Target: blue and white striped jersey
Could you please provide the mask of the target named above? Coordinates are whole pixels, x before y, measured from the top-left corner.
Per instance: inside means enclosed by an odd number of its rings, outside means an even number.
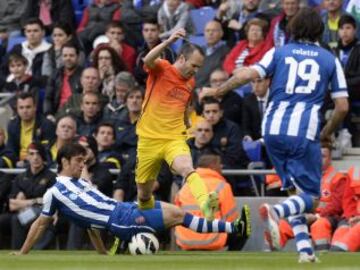
[[[56,210],[57,210],[63,215],[80,226],[86,228],[94,227],[92,228],[106,229],[110,216],[117,204],[115,200],[106,196],[100,192],[93,186],[84,180],[62,176],[57,176],[57,182],[44,194],[43,201],[43,206],[42,215],[49,216],[53,216]]]
[[[252,67],[258,71],[261,77],[272,77],[269,96],[269,103],[263,119],[262,128],[263,135],[284,135],[305,138],[312,140],[318,140],[320,127],[319,114],[326,92],[330,88],[332,98],[348,97],[345,77],[340,62],[328,51],[315,44],[311,43],[293,42],[279,48],[273,49],[267,52],[261,61]]]

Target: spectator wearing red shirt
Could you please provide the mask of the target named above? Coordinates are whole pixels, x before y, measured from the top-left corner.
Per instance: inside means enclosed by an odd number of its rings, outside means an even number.
[[[249,20],[245,28],[247,39],[239,42],[230,52],[227,56],[224,61],[223,67],[226,72],[230,75],[234,73],[239,68],[253,64],[260,60],[270,47],[266,45],[265,41],[264,41],[266,34],[268,26],[267,22],[261,19],[255,18]]]
[[[78,66],[79,54],[79,50],[74,44],[68,43],[63,46],[62,51],[62,59],[64,66],[57,71],[54,75],[49,81],[46,89],[44,107],[44,112],[49,120],[55,121],[54,116],[58,110],[63,106],[72,95],[74,93],[80,93],[81,91],[80,79],[82,71],[82,67]]]
[[[271,47],[276,46],[274,47],[279,47],[284,45],[288,43],[290,36],[287,30],[287,26],[289,22],[297,13],[300,9],[300,0],[282,0],[281,3],[282,12],[271,21],[270,29],[266,38],[266,43]]]
[[[77,30],[79,34],[79,38],[85,48],[86,53],[89,53],[91,50],[91,46],[96,37],[105,33],[107,24],[112,21],[120,21],[120,7],[118,1],[112,0],[96,0],[86,8],[84,10],[83,16]]]
[[[109,41],[109,45],[116,50],[121,57],[124,61],[126,65],[128,70],[132,73],[135,65],[136,59],[136,50],[132,47],[124,42],[125,36],[125,30],[123,24],[114,21],[110,23],[107,26],[105,34]]]

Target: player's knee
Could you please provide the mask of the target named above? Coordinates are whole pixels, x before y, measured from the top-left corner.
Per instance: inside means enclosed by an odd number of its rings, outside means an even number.
[[[172,169],[173,169],[180,175],[184,178],[186,177],[194,171],[194,170],[193,166],[191,162],[187,162],[185,161],[183,162],[177,162],[172,165]]]
[[[171,212],[171,217],[172,221],[176,224],[180,224],[182,223],[184,219],[185,213],[181,208],[177,207],[175,208],[173,208]]]

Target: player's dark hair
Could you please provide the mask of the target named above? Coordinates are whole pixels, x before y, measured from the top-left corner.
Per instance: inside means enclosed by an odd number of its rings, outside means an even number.
[[[288,30],[291,34],[293,40],[300,41],[300,40],[314,42],[320,41],[322,34],[324,30],[324,25],[320,16],[314,9],[306,7],[302,9],[293,17],[288,25]]]
[[[65,158],[66,160],[70,160],[73,157],[81,155],[86,156],[87,152],[85,148],[81,145],[78,143],[69,143],[71,144],[66,144],[62,147],[60,149],[58,152],[56,160],[58,165],[58,172],[61,172],[63,168],[62,167],[62,159]]]
[[[194,52],[194,51],[198,51],[201,55],[205,57],[205,51],[198,45],[187,42],[184,42],[186,43],[182,46],[178,55],[178,59],[182,54],[187,60]]]

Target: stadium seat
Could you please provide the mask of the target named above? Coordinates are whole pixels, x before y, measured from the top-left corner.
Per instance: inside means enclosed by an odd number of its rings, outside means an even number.
[[[82,5],[79,0],[72,0],[72,5],[74,10],[76,11],[81,9],[82,7]]]
[[[183,44],[183,40],[182,39],[178,39],[178,40],[170,45],[171,49],[177,54],[180,50],[180,48],[181,48]]]
[[[239,95],[242,97],[245,97],[251,93],[252,89],[251,84],[249,83],[247,84],[246,84],[240,87],[235,89],[234,91]]]
[[[188,38],[191,43],[198,45],[202,47],[206,45],[206,40],[204,36],[202,34],[201,36],[191,35],[192,36],[188,36],[190,37]]]
[[[75,11],[78,10],[82,10],[92,1],[90,0],[72,0],[72,4]]]
[[[79,25],[81,21],[83,14],[83,10],[75,10],[75,15],[76,25]]]
[[[216,12],[213,8],[209,7],[202,7],[202,8],[190,10],[190,15],[192,22],[194,26],[194,34],[197,35],[203,35],[205,25],[210,21],[214,19]]]
[[[75,11],[83,11],[85,7],[86,7],[91,4],[92,0],[72,0],[72,4]]]
[[[25,36],[16,36],[18,37],[13,37],[9,38],[8,42],[7,51],[8,52],[12,50],[14,46],[21,43],[26,40]]]
[[[84,7],[88,6],[94,1],[92,0],[80,0],[80,2],[82,2]]]
[[[261,156],[262,148],[262,143],[259,141],[243,141],[243,147],[249,159],[253,162],[257,162],[262,161],[262,154]]]
[[[265,196],[265,176],[263,175],[253,175],[249,174],[252,185],[252,187],[256,196]],[[248,165],[248,169],[250,170],[261,169],[265,169],[265,163],[263,162],[250,162]]]

